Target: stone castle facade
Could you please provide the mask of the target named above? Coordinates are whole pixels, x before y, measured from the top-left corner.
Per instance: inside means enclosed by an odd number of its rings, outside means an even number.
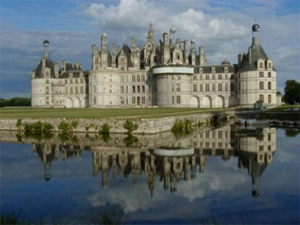
[[[181,41],[176,38],[176,28],[171,28],[169,33],[164,33],[162,41],[155,43],[153,27],[151,24],[148,32],[147,41],[144,47],[138,46],[134,38],[132,39],[131,48],[125,43],[121,48],[114,43],[109,51],[106,33],[101,38],[101,51],[97,49],[96,45],[92,45],[92,66],[90,70],[84,71],[79,63],[69,63],[62,61],[59,69],[58,64],[50,59],[50,44],[46,39],[43,44],[43,57],[35,70],[31,71],[31,85],[32,107],[53,107],[76,108],[97,107],[101,108],[108,107],[146,107],[150,106],[169,107],[214,108],[221,108],[237,106],[252,106],[256,101],[261,100],[267,105],[276,105],[276,72],[272,61],[267,55],[260,44],[258,35],[259,25],[255,23],[252,27],[253,34],[252,44],[247,53],[239,53],[237,65],[225,60],[219,65],[207,65],[206,54],[203,46],[196,50],[195,41]]]

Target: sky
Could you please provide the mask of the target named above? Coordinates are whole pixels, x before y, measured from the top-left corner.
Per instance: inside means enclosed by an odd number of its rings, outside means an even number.
[[[149,25],[153,24],[156,44],[162,37],[162,33],[169,31],[170,27],[174,26],[177,31],[177,38],[189,40],[195,39],[197,48],[202,45],[205,49],[208,65],[218,65],[225,59],[229,60],[232,64],[237,63],[237,53],[246,51],[251,44],[252,34],[251,28],[254,23],[260,24],[260,42],[269,57],[274,61],[274,65],[277,72],[277,90],[283,92],[285,81],[289,79],[300,80],[300,0],[230,0],[127,0],[0,0],[0,98],[23,97],[30,97],[30,70],[34,70],[42,56],[42,44],[45,39],[50,40],[51,54],[51,59],[58,62],[62,60],[81,63],[86,71],[91,68],[91,45],[96,44],[100,49],[100,36],[107,32],[109,45],[115,43],[121,46],[123,42],[131,45],[131,38],[134,37],[139,45],[144,46]]]

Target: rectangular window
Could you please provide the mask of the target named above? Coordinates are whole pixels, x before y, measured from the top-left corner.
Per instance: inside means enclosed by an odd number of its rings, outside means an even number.
[[[180,92],[180,84],[175,85],[177,86],[176,91],[179,92]]]
[[[263,82],[259,82],[259,88],[260,90],[264,90],[264,82],[262,81]]]
[[[212,79],[215,80],[215,75],[212,75]]]
[[[145,98],[146,97],[142,96],[142,105],[145,105]]]
[[[132,86],[132,92],[135,93],[135,86]]]
[[[209,80],[209,75],[206,75],[206,80]]]
[[[269,94],[268,97],[268,103],[270,104],[272,99],[271,98],[271,94]]]
[[[132,82],[135,82],[135,75],[132,75]]]
[[[193,77],[193,80],[197,80],[197,76],[195,74]]]
[[[78,84],[78,79],[75,79],[75,84]]]
[[[268,82],[268,89],[271,90],[272,88],[271,82]]]
[[[120,86],[120,93],[123,94],[124,92],[124,86]]]
[[[215,89],[215,84],[213,82],[212,86],[212,90],[214,93]]]
[[[142,92],[145,93],[145,86],[142,86]]]
[[[271,141],[271,133],[269,133],[268,136],[268,141]]]
[[[136,102],[135,99],[136,101],[135,97],[132,97],[132,104],[136,104]]]
[[[203,84],[200,84],[200,92],[203,92]]]
[[[218,77],[219,80],[222,80],[222,74],[219,74]]]
[[[96,104],[96,97],[93,97],[93,104]]]
[[[145,75],[142,75],[142,82],[145,82]]]
[[[70,93],[73,94],[73,87],[70,88]]]
[[[140,93],[140,86],[137,86],[137,92]]]
[[[121,83],[125,82],[124,81],[124,75],[121,75],[120,78]]]
[[[259,100],[263,102],[264,102],[264,95],[262,94],[259,95]]]
[[[172,98],[172,104],[175,104],[175,99],[173,95]]]
[[[137,75],[137,82],[140,82],[140,75]]]
[[[128,93],[128,86],[126,86],[126,93]]]
[[[177,96],[177,104],[181,104],[181,96]]]
[[[268,72],[268,77],[271,77],[271,72]]]
[[[222,91],[222,84],[218,84],[218,91]]]
[[[68,80],[66,79],[65,78],[65,83],[68,84]]]
[[[264,72],[259,72],[259,77],[264,77]]]
[[[196,92],[197,92],[197,84],[193,84],[193,91]]]
[[[270,62],[268,65],[268,68],[272,68],[272,64]]]
[[[225,91],[228,91],[228,83],[226,83],[225,86]]]
[[[209,92],[209,84],[206,84],[206,90],[204,91]]]
[[[83,88],[84,87],[80,87],[80,93],[83,94],[84,93]]]
[[[94,84],[93,89],[93,93],[96,93],[96,86]]]
[[[80,81],[82,85],[84,82],[84,81],[81,77]]]
[[[235,91],[235,85],[236,84],[232,83],[230,85],[230,91]]]

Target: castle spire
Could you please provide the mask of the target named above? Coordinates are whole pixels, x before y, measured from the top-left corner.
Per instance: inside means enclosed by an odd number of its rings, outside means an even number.
[[[150,23],[150,27],[148,33],[148,38],[154,39],[153,38],[154,34],[153,27],[152,23]]]

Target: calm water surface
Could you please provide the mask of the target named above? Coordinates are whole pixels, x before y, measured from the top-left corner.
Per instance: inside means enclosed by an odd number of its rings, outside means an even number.
[[[202,224],[214,220],[220,223],[239,224],[299,224],[299,164],[300,136],[299,131],[271,128],[260,128],[245,130],[232,126],[226,126],[215,130],[196,132],[191,135],[175,139],[172,134],[163,134],[151,137],[143,136],[132,138],[120,135],[111,136],[109,140],[103,140],[96,135],[74,137],[72,141],[62,140],[57,137],[47,140],[36,140],[28,138],[21,138],[12,133],[1,132],[1,197],[0,206],[3,214],[19,210],[33,222],[42,218],[49,221],[68,222],[76,224],[91,223],[91,218],[99,216],[106,209],[119,206],[125,213],[123,219],[125,223],[146,224]]]

